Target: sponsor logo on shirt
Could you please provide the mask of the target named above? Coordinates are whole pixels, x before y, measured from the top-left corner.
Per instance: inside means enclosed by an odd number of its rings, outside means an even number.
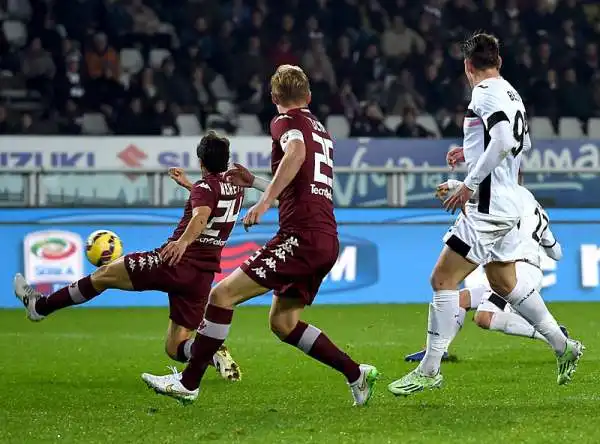
[[[319,292],[324,294],[366,287],[376,284],[379,277],[379,263],[377,246],[373,242],[360,238],[348,236],[340,236],[340,251],[336,263],[326,278]],[[215,281],[220,281],[243,263],[256,252],[268,241],[273,237],[268,233],[258,233],[236,236],[232,236],[223,250],[221,262],[222,272],[216,276]],[[259,260],[255,267],[262,267],[265,272],[273,270],[273,265]]]

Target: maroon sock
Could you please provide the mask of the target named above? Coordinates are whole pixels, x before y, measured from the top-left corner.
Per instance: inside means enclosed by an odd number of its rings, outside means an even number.
[[[213,357],[225,340],[229,330],[233,315],[233,310],[219,307],[209,303],[206,308],[204,320],[198,331],[191,349],[192,355],[186,368],[183,372],[181,383],[189,390],[194,390],[198,388],[208,365],[212,362]]]
[[[183,341],[178,345],[177,350],[176,360],[179,362],[187,363],[191,357],[191,353],[192,347],[194,340],[192,339],[188,339]]]
[[[78,305],[87,302],[96,296],[101,293],[93,287],[90,276],[86,276],[78,281],[53,293],[47,297],[41,298],[37,301],[35,308],[36,312],[41,315],[46,316],[57,310],[74,305]]]
[[[299,321],[296,326],[283,341],[298,348],[310,356],[324,364],[342,373],[350,383],[355,382],[360,376],[360,372],[359,365],[330,341],[328,337],[317,328],[309,324]]]

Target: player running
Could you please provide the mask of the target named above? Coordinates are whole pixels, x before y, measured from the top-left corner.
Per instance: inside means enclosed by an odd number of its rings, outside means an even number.
[[[200,383],[211,357],[227,337],[236,305],[272,290],[274,294],[269,318],[271,329],[280,339],[343,374],[348,381],[355,405],[366,405],[372,395],[378,373],[375,367],[357,363],[341,350],[318,328],[299,320],[304,308],[312,303],[322,282],[337,260],[339,249],[332,197],[333,169],[333,144],[327,130],[307,108],[311,98],[308,78],[299,67],[282,64],[271,78],[271,96],[279,114],[271,123],[273,180],[269,182],[256,178],[245,169],[237,167],[227,173],[230,180],[240,186],[255,186],[264,190],[262,197],[245,215],[244,224],[246,228],[259,223],[262,216],[278,198],[280,231],[239,268],[217,285],[211,292],[204,320],[198,331],[192,350],[192,357],[182,374],[156,376],[145,373],[141,376],[148,386],[160,394],[171,396],[182,402],[193,402],[198,396]]]
[[[29,286],[22,275],[17,274],[14,279],[14,291],[25,307],[29,320],[40,321],[53,312],[74,305],[86,303],[108,289],[118,289],[130,291],[158,290],[169,294],[170,318],[165,345],[166,353],[173,359],[180,362],[186,362],[190,359],[194,333],[202,321],[214,274],[220,271],[221,252],[236,222],[245,192],[239,187],[223,181],[221,174],[227,170],[230,155],[229,140],[210,131],[197,145],[197,154],[202,171],[202,179],[192,185],[180,169],[170,170],[171,177],[181,185],[190,190],[190,196],[185,206],[184,213],[176,229],[165,245],[152,251],[132,253],[100,267],[90,275],[45,297]],[[231,380],[239,380],[242,373],[225,346],[219,346],[210,358],[222,377]]]
[[[473,320],[481,328],[486,330],[501,331],[508,335],[521,336],[541,340],[547,343],[546,339],[525,319],[521,316],[502,298],[491,291],[488,285],[483,284],[461,290],[459,294],[459,309],[455,316],[455,328],[449,339],[450,344],[463,326],[466,312],[472,309],[477,310]],[[543,274],[541,268],[542,255],[546,255],[557,261],[562,258],[562,250],[549,227],[549,219],[545,211],[530,192],[525,187],[519,187],[525,210],[519,228],[523,246],[523,260],[516,262],[517,280],[529,280],[537,290],[541,291]],[[438,194],[445,196],[459,185],[460,181],[450,180],[438,189]],[[425,350],[405,356],[405,361],[420,362],[425,354]],[[566,327],[560,327],[568,338]],[[389,390],[394,391],[393,385]]]
[[[480,265],[485,265],[485,271],[493,291],[512,305],[551,345],[556,355],[558,367],[557,381],[560,386],[570,381],[584,348],[581,343],[567,338],[545,305],[538,290],[528,280],[518,279],[514,263],[521,258],[518,224],[523,214],[523,206],[517,178],[523,149],[528,150],[531,145],[524,106],[519,95],[509,83],[500,76],[501,61],[498,40],[489,34],[475,34],[463,44],[465,73],[473,89],[471,101],[464,122],[464,154],[469,174],[455,193],[444,202],[444,208],[453,212],[459,208],[462,213],[444,238],[445,244],[431,277],[434,301],[430,303],[426,353],[418,368],[391,384],[395,394],[407,395],[426,389],[440,387],[443,380],[440,370],[441,359],[447,349],[455,327],[454,317],[459,307],[459,284]]]

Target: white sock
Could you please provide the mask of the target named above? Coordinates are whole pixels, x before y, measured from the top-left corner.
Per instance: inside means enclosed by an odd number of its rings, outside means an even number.
[[[498,312],[493,314],[490,324],[490,330],[501,331],[508,335],[512,335],[538,339],[548,343],[548,342],[540,333],[535,330],[535,328],[519,315],[515,313],[503,312]]]
[[[471,287],[467,289],[469,292],[471,300],[470,304],[472,309],[476,309],[482,301],[485,294],[490,291],[488,287],[484,285],[479,285],[481,286]]]
[[[424,357],[417,369],[422,373],[429,376],[433,376],[439,373],[442,357],[448,346],[458,330],[457,323],[455,319],[455,315],[458,311],[459,307],[459,294],[458,290],[443,290],[434,292],[433,301],[429,306],[428,330],[426,352]]]
[[[453,329],[450,336],[448,341],[447,350],[454,339],[458,333],[462,328],[464,324],[464,320],[466,315],[466,311],[463,307],[459,307],[457,312],[454,317],[454,321]]]
[[[548,310],[541,296],[538,291],[530,286],[523,280],[517,280],[517,284],[513,290],[506,298],[513,308],[545,338],[557,354],[562,354],[566,347],[567,339],[559,327],[556,321],[552,315]]]

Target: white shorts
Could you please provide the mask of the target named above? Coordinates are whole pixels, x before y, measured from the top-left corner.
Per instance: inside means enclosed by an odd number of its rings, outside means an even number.
[[[483,214],[476,211],[468,211],[468,215],[461,214],[443,238],[445,244],[454,251],[472,262],[480,265],[484,265],[490,262],[511,262],[521,259],[519,247],[521,240],[517,225],[519,219],[513,219]]]
[[[539,292],[542,286],[543,272],[537,267],[525,262],[518,262],[515,264],[517,279],[519,281],[525,281],[529,286],[534,288]],[[489,290],[484,294],[482,299],[477,308],[477,311],[490,312],[499,312],[501,311],[510,312],[514,311],[510,304],[508,303],[502,298]]]

